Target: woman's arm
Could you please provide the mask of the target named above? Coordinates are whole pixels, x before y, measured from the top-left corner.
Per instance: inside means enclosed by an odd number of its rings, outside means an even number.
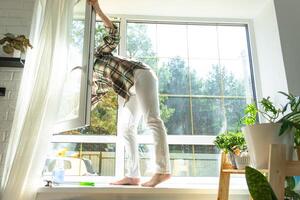
[[[107,15],[104,14],[99,5],[98,0],[88,0],[88,2],[92,5],[96,12],[102,20],[105,26],[109,28],[114,28],[113,24],[110,19],[109,19]]]

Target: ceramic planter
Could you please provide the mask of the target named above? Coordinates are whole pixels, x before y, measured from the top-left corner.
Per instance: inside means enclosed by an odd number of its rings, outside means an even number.
[[[258,169],[268,169],[269,147],[270,144],[285,144],[287,147],[287,155],[286,155],[288,159],[292,159],[293,151],[293,135],[291,132],[287,132],[280,136],[279,135],[279,131],[282,124],[276,123],[266,123],[262,124],[257,124],[244,127],[242,130],[244,134],[249,153],[252,166]]]

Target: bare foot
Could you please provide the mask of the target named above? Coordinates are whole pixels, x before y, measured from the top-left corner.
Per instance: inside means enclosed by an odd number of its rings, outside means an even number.
[[[141,179],[137,178],[124,177],[123,179],[110,183],[112,185],[139,185],[140,180]]]
[[[154,187],[159,184],[171,178],[171,175],[169,174],[160,174],[156,173],[150,180],[142,184],[142,186],[147,187]]]

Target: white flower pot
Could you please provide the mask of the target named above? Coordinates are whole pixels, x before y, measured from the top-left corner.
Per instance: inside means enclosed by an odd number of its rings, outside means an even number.
[[[250,156],[248,154],[245,156],[235,156],[235,161],[237,166],[237,170],[238,169],[242,170],[245,169],[245,167],[250,165]]]
[[[269,148],[270,144],[285,144],[287,147],[287,153],[286,155],[288,159],[292,160],[293,150],[293,134],[290,132],[285,132],[283,135],[279,136],[279,131],[282,124],[276,123],[266,123],[262,124],[257,124],[244,127],[242,130],[244,134],[249,153],[252,166],[258,169],[268,169]]]
[[[4,57],[15,58],[21,58],[21,51],[15,50],[14,49],[14,53],[10,54],[5,53],[3,50],[2,46],[0,46],[0,57]]]

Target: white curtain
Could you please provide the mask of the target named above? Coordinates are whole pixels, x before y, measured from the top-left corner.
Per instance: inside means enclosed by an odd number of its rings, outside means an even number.
[[[33,16],[30,38],[33,45],[33,49],[28,51],[25,64],[13,123],[4,167],[3,177],[1,181],[1,200],[34,200],[36,195],[37,190],[41,185],[41,175],[50,140],[51,130],[57,118],[58,109],[65,79],[68,72],[68,49],[71,37],[70,36],[73,8],[75,0],[36,0]]]

